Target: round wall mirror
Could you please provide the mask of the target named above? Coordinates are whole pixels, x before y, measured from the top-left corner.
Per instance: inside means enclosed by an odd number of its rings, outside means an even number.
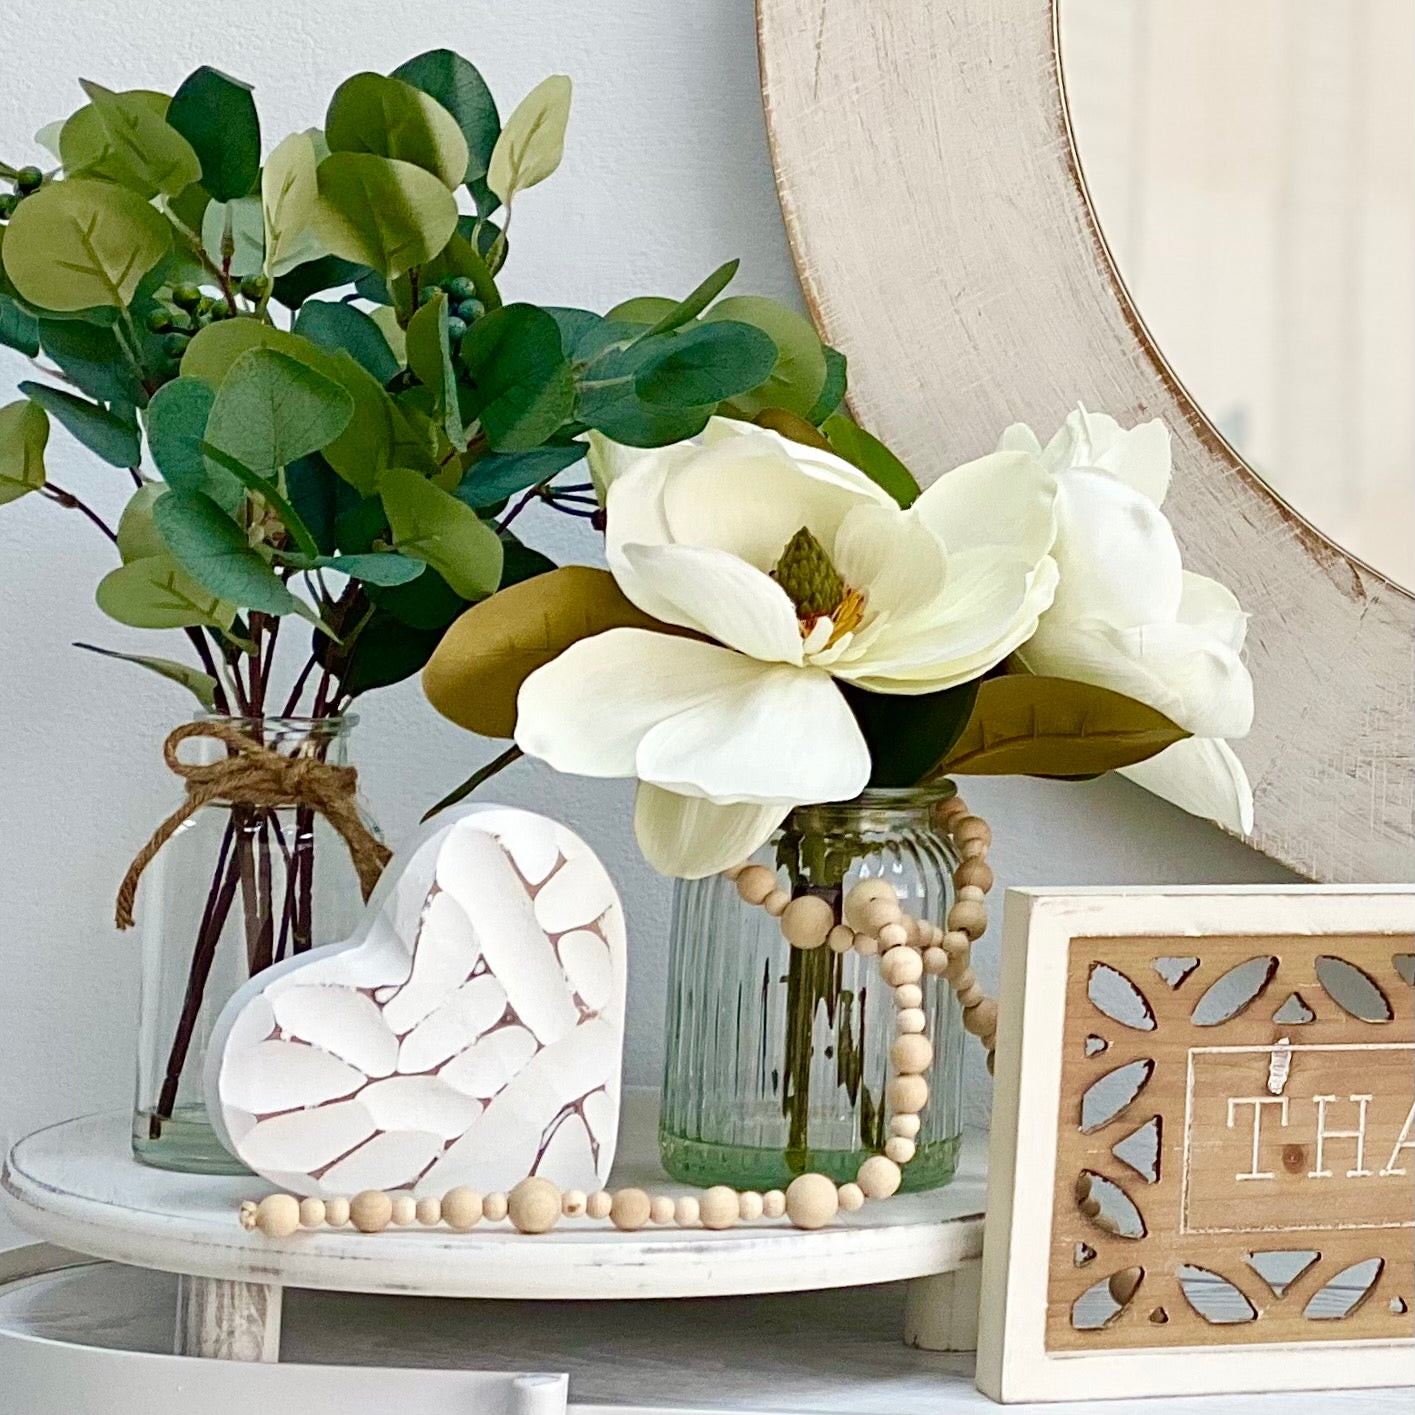
[[[1415,586],[1415,416],[1409,393],[1415,382],[1415,13],[1408,0],[1358,0],[1337,5],[1258,0],[1059,0],[1060,52],[1067,110],[1086,188],[1112,260],[1149,332],[1175,374],[1218,430],[1272,489],[1334,542],[1406,588]]]

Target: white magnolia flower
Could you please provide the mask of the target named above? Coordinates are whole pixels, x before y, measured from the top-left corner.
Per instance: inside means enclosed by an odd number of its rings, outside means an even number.
[[[1184,570],[1171,526],[1161,509],[1171,477],[1170,438],[1162,421],[1154,420],[1125,431],[1112,418],[1077,410],[1044,448],[1028,426],[1014,425],[1003,434],[999,448],[1035,453],[1057,478],[1057,538],[1053,552],[1061,571],[1053,604],[1018,655],[1032,672],[1066,677],[1119,691],[1160,711],[1195,735],[1122,772],[1159,796],[1244,834],[1252,829],[1252,792],[1242,765],[1224,739],[1245,736],[1253,718],[1253,684],[1241,657],[1248,619],[1230,591],[1216,581]]]
[[[608,484],[606,554],[623,594],[645,612],[692,635],[620,628],[580,641],[526,679],[518,699],[517,744],[562,771],[595,777],[637,777],[636,832],[647,859],[665,873],[700,877],[742,860],[765,841],[794,805],[852,798],[866,785],[871,767],[867,746],[835,679],[884,693],[925,694],[977,678],[1030,637],[1055,591],[1053,481],[1033,454],[998,452],[944,475],[907,512],[855,467],[833,455],[734,421],[714,419],[701,442],[644,450],[596,444],[597,478]]]

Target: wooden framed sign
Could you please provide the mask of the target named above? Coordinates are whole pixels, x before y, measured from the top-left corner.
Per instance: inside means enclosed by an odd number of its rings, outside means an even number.
[[[1008,892],[1004,930],[1003,1013],[997,1060],[977,1373],[979,1389],[1001,1401],[1384,1386],[1415,1382],[1415,1289],[1415,894],[1410,887],[1292,887]]]

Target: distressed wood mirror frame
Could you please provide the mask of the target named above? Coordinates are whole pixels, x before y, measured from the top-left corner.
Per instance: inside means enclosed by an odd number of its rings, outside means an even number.
[[[816,325],[848,358],[855,415],[894,448],[924,482],[992,448],[1005,425],[1025,420],[1045,438],[1079,401],[1128,423],[1161,416],[1174,433],[1175,480],[1166,504],[1190,568],[1223,580],[1252,614],[1247,654],[1256,684],[1257,714],[1252,735],[1234,744],[1254,785],[1254,846],[1310,878],[1332,882],[1409,878],[1412,843],[1412,638],[1415,598],[1323,536],[1282,501],[1222,438],[1167,365],[1120,280],[1091,207],[1069,127],[1060,60],[1056,0],[758,0],[760,51],[768,132],[788,234]]]

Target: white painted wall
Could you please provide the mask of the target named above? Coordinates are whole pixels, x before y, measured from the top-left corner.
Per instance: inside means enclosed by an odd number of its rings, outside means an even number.
[[[795,300],[796,283],[778,212],[762,126],[751,0],[511,0],[389,4],[386,0],[296,0],[281,7],[231,0],[214,9],[206,0],[9,0],[6,33],[24,37],[25,59],[9,63],[0,93],[0,156],[16,165],[32,156],[28,135],[79,104],[78,75],[117,87],[173,88],[199,62],[213,62],[254,83],[268,136],[319,122],[334,84],[359,68],[386,69],[424,48],[448,44],[475,59],[506,110],[547,72],[572,74],[577,91],[564,168],[552,181],[520,200],[506,287],[517,296],[602,309],[633,293],[681,294],[728,256],[743,257],[739,288]],[[109,564],[106,545],[81,518],[32,497],[0,511],[0,1140],[76,1113],[129,1104],[138,967],[136,941],[111,929],[113,891],[130,857],[179,795],[159,756],[160,738],[188,712],[184,695],[140,673],[68,647],[79,639],[150,653],[155,637],[113,626],[92,605],[92,586]],[[1005,884],[1281,881],[1285,870],[1117,778],[1077,787],[1022,781],[972,784],[967,795],[996,825],[995,865]],[[645,868],[631,843],[629,785],[565,779],[523,762],[497,782],[497,798],[557,814],[594,843],[620,881],[629,914],[632,954],[627,1074],[631,1082],[654,1083],[660,1065],[670,884]],[[391,841],[495,749],[439,720],[409,683],[363,703],[354,747],[367,796]],[[116,518],[127,484],[55,430],[50,474]],[[556,559],[597,560],[595,538],[576,523],[526,516],[521,524]],[[15,356],[0,367],[4,388],[26,371]],[[984,980],[995,982],[995,960],[982,944]],[[869,209],[861,200],[860,239],[868,239]],[[20,1237],[0,1219],[0,1246]],[[973,1089],[984,1105],[987,1080],[977,1074]]]

